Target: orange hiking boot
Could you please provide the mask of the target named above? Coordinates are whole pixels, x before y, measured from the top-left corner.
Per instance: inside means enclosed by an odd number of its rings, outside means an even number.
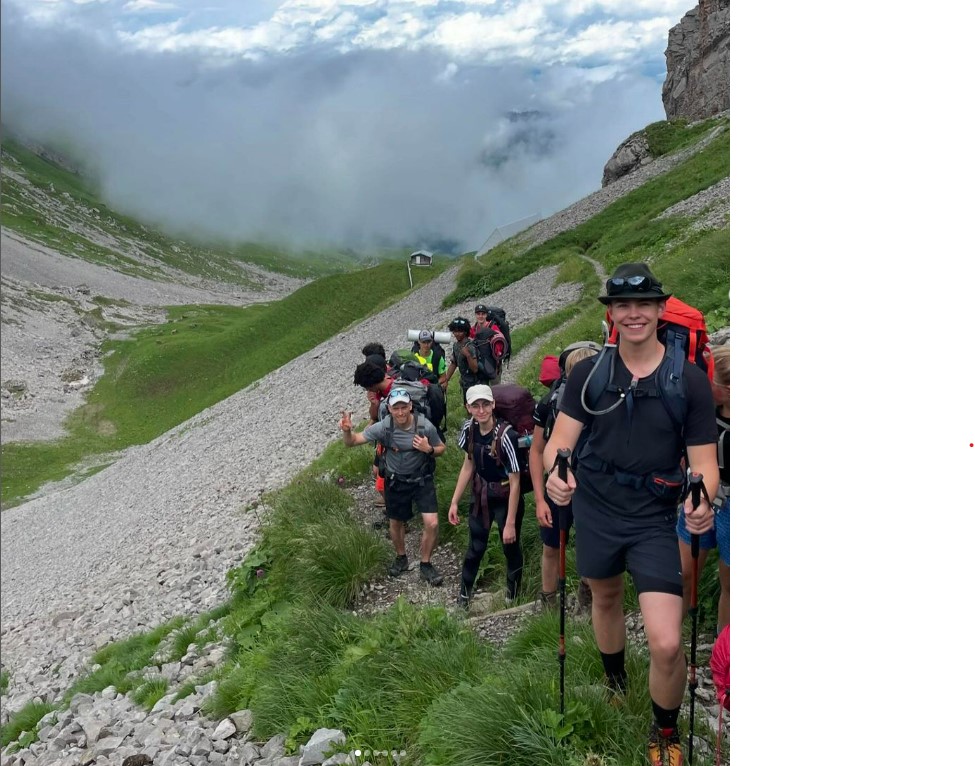
[[[683,766],[684,760],[678,735],[676,729],[670,730],[669,734],[663,734],[654,723],[651,729],[648,739],[647,754],[648,761],[651,766]]]

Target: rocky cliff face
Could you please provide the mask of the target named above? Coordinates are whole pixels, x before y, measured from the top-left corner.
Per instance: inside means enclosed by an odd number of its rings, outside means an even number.
[[[692,120],[707,118],[730,108],[730,0],[699,0],[698,6],[687,13],[678,25],[670,30],[666,52],[667,74],[662,93],[663,104],[668,120],[681,118]]]
[[[640,130],[628,137],[617,149],[604,167],[602,179],[602,188],[634,170],[650,158],[650,151],[644,130]]]

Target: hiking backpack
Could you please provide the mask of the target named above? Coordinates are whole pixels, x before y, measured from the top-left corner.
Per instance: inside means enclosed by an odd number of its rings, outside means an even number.
[[[687,410],[686,385],[683,374],[684,359],[693,362],[707,374],[709,380],[713,379],[714,365],[703,312],[671,296],[667,301],[656,335],[665,348],[664,357],[657,371],[657,385],[661,401],[668,415],[681,436],[682,443]],[[632,407],[632,399],[627,392],[612,384],[618,352],[618,330],[613,325],[607,308],[604,325],[605,343],[598,355],[592,371],[583,386],[583,408],[592,415],[604,415],[624,402]],[[611,390],[620,397],[606,410],[598,411],[594,409],[599,398],[605,390]]]
[[[549,384],[549,391],[546,397],[549,408],[547,421],[543,426],[544,438],[547,442],[551,434],[557,412],[559,398],[567,378],[566,368],[567,358],[572,351],[582,348],[588,348],[598,352],[599,346],[591,341],[580,341],[566,346],[559,356],[545,356],[539,375],[539,380],[544,383],[546,379],[550,380]],[[580,451],[582,445],[577,443],[576,452]],[[554,363],[554,375],[551,368]],[[548,362],[551,358],[552,362]]]
[[[505,309],[495,306],[487,306],[487,322],[497,325],[505,339],[506,346],[502,356],[502,361],[508,361],[510,357],[511,343],[510,324],[507,322]]]
[[[392,432],[394,427],[391,414],[387,413],[381,420],[384,426],[383,438],[379,438],[378,442],[383,448],[377,455],[375,462],[380,477],[384,479],[391,478],[388,472],[386,453],[393,449],[392,444]],[[435,456],[431,453],[423,453],[427,459],[425,465],[424,476],[434,475],[436,464]],[[414,410],[413,421],[413,435],[417,434],[424,421],[428,422],[424,415]]]
[[[494,414],[497,421],[494,441],[491,452],[497,462],[501,465],[500,450],[500,440],[506,431],[511,430],[515,432],[514,441],[518,458],[521,479],[520,484],[520,494],[524,495],[533,491],[532,482],[528,460],[528,453],[535,424],[533,418],[535,401],[528,389],[515,384],[501,384],[492,387],[492,393],[495,399]],[[473,431],[474,423],[472,418],[467,439],[467,453],[473,459],[474,436]]]
[[[490,327],[481,327],[472,336],[477,354],[478,369],[477,376],[479,381],[488,382],[495,379],[500,375],[502,362],[508,347],[503,334]]]
[[[545,386],[551,388],[562,376],[562,371],[559,364],[559,357],[552,355],[546,355],[541,364],[538,379]]]

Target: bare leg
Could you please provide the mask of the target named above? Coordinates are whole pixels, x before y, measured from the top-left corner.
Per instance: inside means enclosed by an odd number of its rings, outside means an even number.
[[[406,554],[405,547],[405,523],[394,519],[389,519],[390,529],[390,537],[395,551],[398,556],[402,556]]]
[[[554,593],[557,587],[559,556],[559,550],[543,544],[542,549],[541,574],[541,590],[546,593]]]
[[[422,513],[423,525],[423,531],[421,539],[420,554],[420,562],[430,562],[431,556],[437,542],[438,534],[438,513]]]
[[[625,644],[625,628],[623,606],[623,575],[611,578],[601,579],[589,579],[593,597],[592,610],[592,624],[597,645],[600,651],[606,654],[611,654],[623,651]]]
[[[679,708],[682,702],[686,683],[687,669],[683,650],[681,633],[682,613],[682,598],[671,594],[645,591],[638,596],[651,658],[648,683],[651,699],[661,707],[667,709]],[[596,620],[596,590],[593,586],[594,603],[593,618],[594,625]]]

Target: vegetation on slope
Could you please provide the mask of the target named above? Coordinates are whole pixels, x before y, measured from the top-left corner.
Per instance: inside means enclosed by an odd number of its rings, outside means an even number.
[[[389,613],[367,619],[348,611],[361,585],[380,571],[393,552],[374,532],[355,526],[348,514],[349,497],[335,482],[340,475],[346,486],[368,480],[372,454],[365,447],[349,450],[336,441],[290,485],[265,499],[270,509],[259,542],[244,562],[227,576],[232,594],[221,629],[234,640],[231,657],[220,673],[218,691],[207,712],[218,717],[246,707],[254,711],[256,736],[285,735],[292,750],[321,725],[344,729],[354,747],[407,751],[413,763],[440,764],[641,764],[650,705],[645,685],[634,683],[621,709],[610,706],[603,691],[601,662],[587,623],[568,622],[567,709],[564,718],[558,714],[557,614],[532,615],[502,650],[483,642],[454,615],[440,608],[417,609],[400,601]],[[610,270],[620,262],[652,256],[654,272],[680,297],[706,311],[714,328],[729,320],[729,230],[693,232],[687,219],[653,220],[662,210],[728,175],[728,140],[725,134],[689,161],[631,193],[579,228],[516,257],[501,246],[477,263],[466,263],[459,288],[444,301],[446,305],[496,290],[547,264],[561,263],[560,278],[584,284],[580,300],[513,332],[516,350],[544,335],[545,339],[518,379],[541,394],[536,377],[541,358],[580,338],[599,339],[602,311],[593,299],[601,287],[584,254]],[[437,481],[443,543],[466,544],[466,529],[446,524],[446,508],[463,455],[450,448],[438,462]],[[522,600],[531,599],[539,586],[540,543],[530,495],[522,537],[526,564]],[[493,535],[477,581],[479,589],[501,588],[505,560]],[[713,556],[701,584],[702,633],[713,629],[718,587]],[[627,654],[628,671],[634,680],[646,676],[646,648],[632,645]],[[458,429],[464,412],[457,386],[449,392],[448,440]],[[189,351],[208,336],[217,346],[229,338],[215,324],[180,352]],[[577,584],[572,544],[567,554],[568,589]],[[696,730],[701,739],[714,740],[701,716]],[[626,608],[637,606],[628,584]],[[160,372],[148,364],[144,373],[154,379]]]
[[[106,341],[105,373],[97,382],[84,405],[69,416],[66,425],[68,436],[52,442],[4,444],[0,450],[2,465],[2,501],[5,508],[37,489],[42,483],[64,478],[81,459],[147,442],[326,340],[343,328],[391,304],[410,289],[408,275],[400,262],[390,262],[363,271],[322,277],[279,301],[242,307],[222,306],[177,307],[170,309],[170,322],[139,331],[132,339]],[[422,285],[443,271],[443,262],[431,268],[415,270],[414,285]]]

